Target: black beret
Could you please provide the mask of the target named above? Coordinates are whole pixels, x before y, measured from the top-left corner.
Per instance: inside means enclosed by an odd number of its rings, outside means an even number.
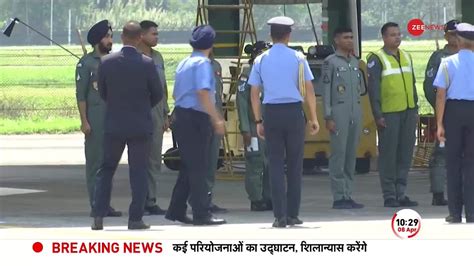
[[[455,19],[449,21],[445,24],[445,28],[444,31],[446,32],[455,31],[456,29],[456,25],[460,23],[460,21]]]
[[[194,48],[197,49],[204,50],[208,49],[212,47],[216,36],[216,34],[213,28],[209,25],[202,25],[194,28],[192,34],[189,44]]]
[[[87,37],[87,41],[93,46],[99,43],[106,35],[109,30],[113,31],[112,30],[111,26],[108,20],[103,20],[99,22],[92,26],[88,33]]]

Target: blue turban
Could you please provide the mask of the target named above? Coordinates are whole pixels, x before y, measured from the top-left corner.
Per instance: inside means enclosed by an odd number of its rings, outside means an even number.
[[[191,46],[195,49],[204,50],[208,49],[212,47],[216,36],[216,34],[213,28],[209,25],[200,25],[202,26],[195,27],[193,30],[191,38],[189,42]]]

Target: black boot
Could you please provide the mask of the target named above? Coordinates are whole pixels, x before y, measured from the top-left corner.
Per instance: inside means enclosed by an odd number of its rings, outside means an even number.
[[[435,206],[446,206],[448,203],[446,199],[444,197],[444,193],[442,192],[440,193],[433,193],[432,205]]]

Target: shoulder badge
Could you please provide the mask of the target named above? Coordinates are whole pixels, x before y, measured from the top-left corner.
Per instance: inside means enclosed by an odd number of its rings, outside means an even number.
[[[434,75],[434,69],[432,66],[426,73],[427,77],[432,78]]]
[[[372,61],[367,64],[368,69],[369,68],[372,68],[375,64],[375,60]]]
[[[323,78],[323,82],[326,84],[329,84],[330,82],[329,78],[327,74],[325,74]]]

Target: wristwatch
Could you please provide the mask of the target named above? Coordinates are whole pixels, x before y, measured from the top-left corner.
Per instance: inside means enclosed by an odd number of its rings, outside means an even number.
[[[262,123],[264,121],[261,119],[257,120],[256,119],[255,123],[258,124]]]

